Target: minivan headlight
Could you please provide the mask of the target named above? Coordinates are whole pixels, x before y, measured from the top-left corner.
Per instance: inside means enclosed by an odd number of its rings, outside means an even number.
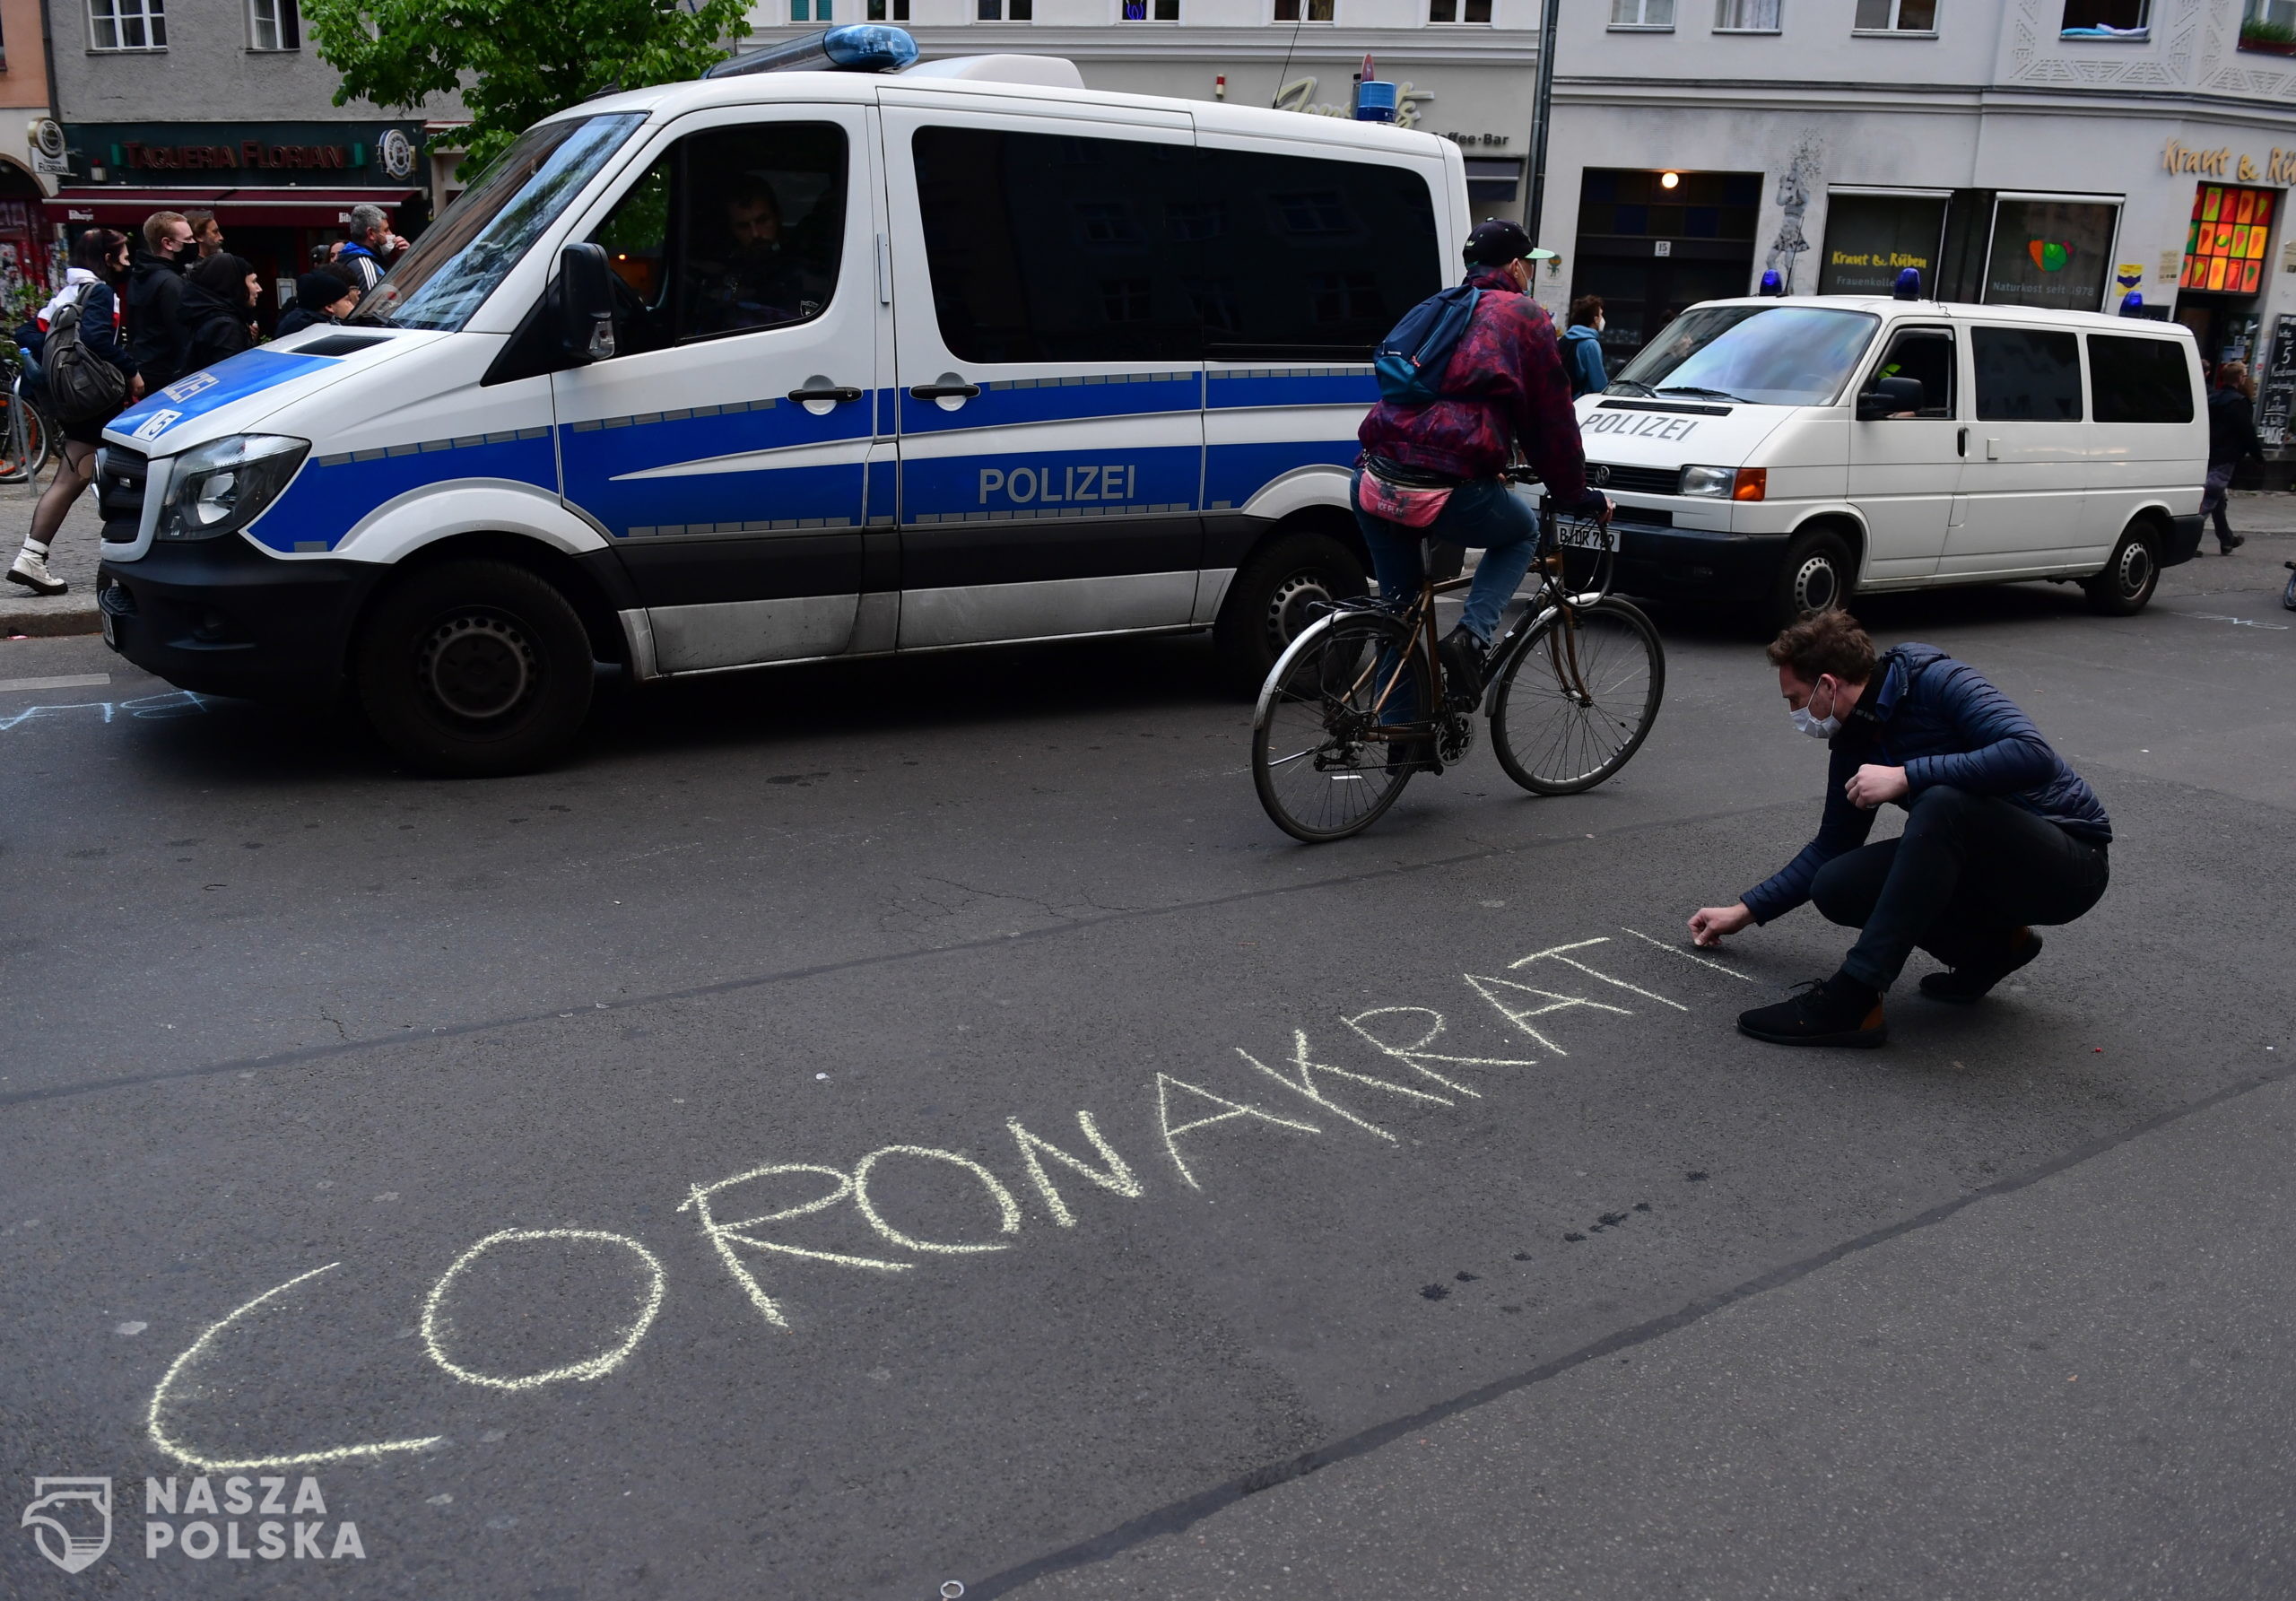
[[[310,449],[310,441],[284,436],[240,435],[213,441],[185,453],[171,464],[168,493],[156,532],[160,539],[185,541],[215,538],[248,526],[274,501]]]
[[[1728,499],[1732,496],[1735,482],[1735,468],[1705,466],[1686,466],[1681,469],[1679,492],[1682,495]]]

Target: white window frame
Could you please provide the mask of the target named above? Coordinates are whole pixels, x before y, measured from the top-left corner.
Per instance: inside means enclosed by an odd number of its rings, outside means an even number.
[[[1136,18],[1126,18],[1124,13],[1125,0],[1115,0],[1114,19],[1118,24],[1150,25],[1161,24],[1170,25],[1185,21],[1179,0],[1140,0],[1145,15]],[[1171,4],[1174,14],[1169,18],[1154,15],[1160,4]]]
[[[1897,20],[1901,13],[1903,0],[1889,0],[1891,24],[1881,28],[1861,28],[1854,25],[1851,30],[1853,37],[1868,38],[1933,39],[1939,37],[1935,23],[1928,29],[1911,29],[1900,26]],[[1936,0],[1937,8],[1942,9],[1948,0]]]
[[[89,48],[92,53],[161,53],[167,49],[164,0],[88,0]],[[127,23],[132,21],[142,24],[145,43],[139,44],[124,43]],[[109,26],[113,43],[104,43],[101,29]]]
[[[1287,22],[1299,25],[1331,26],[1336,22],[1337,0],[1291,0],[1300,15],[1288,18],[1279,15],[1285,0],[1271,0],[1271,21],[1281,23]],[[1325,6],[1330,14],[1319,17],[1311,14],[1318,5]]]
[[[2086,34],[2066,35],[2063,31],[2063,14],[2064,0],[2057,0],[2060,22],[2060,37],[2069,37],[2078,43],[2139,43],[2150,41],[2152,21],[2152,0],[2138,0],[2141,19],[2136,29],[2109,39],[2100,39]]]
[[[1612,0],[1611,20],[1607,25],[1607,31],[1672,32],[1674,29],[1680,0]],[[1665,14],[1664,22],[1650,20],[1652,11],[1663,8]],[[1634,20],[1623,20],[1630,12]]]
[[[1728,35],[1776,35],[1782,31],[1783,0],[1767,0],[1772,19],[1766,24],[1729,23],[1724,21],[1726,13],[1734,7],[1741,10],[1762,4],[1764,0],[1716,0],[1714,32]]]
[[[249,51],[257,53],[295,53],[301,49],[301,24],[299,0],[247,0]],[[291,17],[294,43],[283,42],[288,22]],[[271,42],[264,43],[264,30],[267,26],[271,30]]]
[[[1033,0],[995,0],[996,16],[982,16],[980,0],[966,0],[967,13],[964,20],[970,22],[1008,23],[1013,22],[1032,23],[1035,20],[1033,14]],[[1025,5],[1031,14],[1022,17],[1013,14],[1016,5]]]
[[[1496,25],[1494,18],[1487,17],[1481,21],[1473,21],[1464,16],[1469,0],[1453,0],[1454,17],[1448,21],[1439,20],[1431,13],[1427,19],[1427,25],[1439,28],[1459,27],[1489,27]]]

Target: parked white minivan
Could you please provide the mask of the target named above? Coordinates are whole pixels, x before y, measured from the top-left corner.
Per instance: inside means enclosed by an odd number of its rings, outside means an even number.
[[[1770,624],[1861,593],[2028,579],[2079,580],[2100,612],[2133,614],[2150,600],[2161,568],[2190,560],[2199,542],[2208,434],[2196,342],[2179,324],[2098,315],[1857,296],[1714,300],[1689,308],[1578,409],[1591,481],[1619,502],[1619,588],[1648,597],[1719,602],[1756,611]]]
[[[425,232],[352,320],[249,351],[149,396],[111,423],[99,483],[105,525],[99,604],[115,649],[193,691],[315,702],[349,689],[401,755],[434,771],[498,773],[546,762],[575,736],[603,662],[640,683],[765,665],[1108,633],[1211,631],[1238,681],[1255,685],[1316,600],[1364,590],[1366,570],[1347,498],[1357,424],[1376,394],[1370,351],[1401,314],[1453,276],[1470,218],[1458,147],[1428,134],[1249,108],[1087,91],[1068,62],[991,56],[891,72],[769,71],[592,100],[535,126]]]

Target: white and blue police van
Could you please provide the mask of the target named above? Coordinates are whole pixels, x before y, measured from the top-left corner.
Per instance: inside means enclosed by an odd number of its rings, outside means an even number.
[[[604,675],[645,683],[782,664],[1099,635],[1209,631],[1236,679],[1255,685],[1317,600],[1364,590],[1367,563],[1347,503],[1357,425],[1377,394],[1369,352],[1401,314],[1454,274],[1469,222],[1463,161],[1450,142],[1387,126],[1091,90],[1065,60],[1002,55],[921,65],[898,30],[852,29],[811,41],[863,70],[750,70],[591,100],[535,126],[429,228],[345,326],[315,328],[238,355],[145,397],[110,423],[98,483],[104,524],[99,602],[108,640],[135,664],[196,692],[311,704],[350,693],[391,748],[426,770],[477,775],[532,769],[568,748]]]

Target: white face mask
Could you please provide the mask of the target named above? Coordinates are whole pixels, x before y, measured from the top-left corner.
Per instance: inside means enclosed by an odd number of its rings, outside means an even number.
[[[1838,715],[1830,715],[1822,718],[1815,716],[1806,705],[1801,709],[1789,709],[1789,714],[1797,730],[1809,737],[1819,739],[1829,739],[1840,728],[1840,720]]]

